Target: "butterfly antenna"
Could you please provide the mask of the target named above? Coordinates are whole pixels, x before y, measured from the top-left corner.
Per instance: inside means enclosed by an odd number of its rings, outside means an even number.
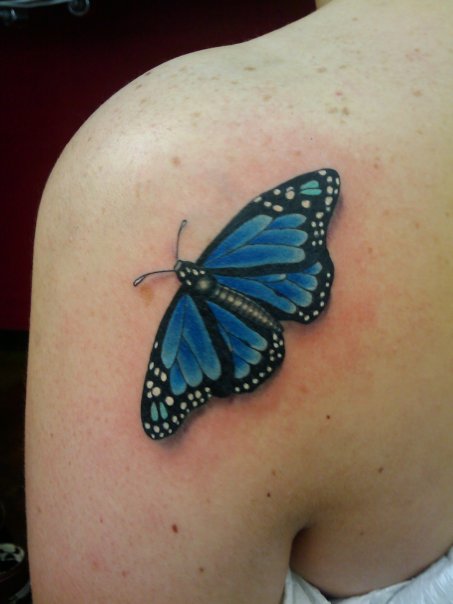
[[[178,232],[177,236],[176,245],[176,260],[179,260],[179,244],[180,238],[182,231],[187,224],[189,222],[185,219],[184,218],[181,222]]]
[[[136,287],[144,281],[148,276],[158,274],[173,272],[175,272],[174,269],[166,269],[164,270],[159,270],[146,273],[138,277],[133,281],[133,285]]]
[[[173,272],[175,272],[175,269],[166,269],[160,270],[150,272],[143,274],[138,277],[133,281],[133,285],[136,287],[144,281],[148,276],[158,274]],[[179,260],[179,242],[181,233],[188,221],[186,219],[182,220],[177,234],[176,247],[176,260]]]

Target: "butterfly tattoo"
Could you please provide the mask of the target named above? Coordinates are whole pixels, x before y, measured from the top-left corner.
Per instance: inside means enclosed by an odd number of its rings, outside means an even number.
[[[205,404],[212,398],[252,392],[270,377],[283,362],[285,353],[282,321],[295,321],[306,325],[316,319],[326,308],[334,276],[334,267],[326,246],[327,229],[339,195],[340,181],[338,173],[331,169],[324,169],[298,176],[254,198],[234,217],[206,248],[196,262],[177,259],[174,269],[143,274],[133,282],[137,287],[148,275],[160,272],[174,272],[181,283],[159,326],[146,371],[141,404],[141,416],[145,433],[156,441],[174,434],[193,410]]]

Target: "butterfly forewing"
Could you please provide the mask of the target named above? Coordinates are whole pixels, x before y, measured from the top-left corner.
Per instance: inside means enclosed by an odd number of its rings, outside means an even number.
[[[280,185],[260,195],[246,205],[227,225],[200,256],[197,263],[218,274],[249,276],[283,272],[293,272],[312,265],[326,247],[326,237],[328,225],[339,195],[340,183],[338,173],[330,169],[325,169],[299,176]]]

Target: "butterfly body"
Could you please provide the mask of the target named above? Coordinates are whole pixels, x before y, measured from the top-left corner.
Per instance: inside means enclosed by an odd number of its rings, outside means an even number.
[[[187,261],[178,260],[175,265],[174,269],[183,287],[195,297],[201,297],[217,303],[223,307],[234,312],[237,315],[264,327],[272,328],[278,332],[283,330],[281,324],[277,321],[261,306],[248,297],[243,295],[235,290],[220,284],[211,272],[195,263]]]
[[[316,319],[326,307],[335,271],[326,246],[327,227],[339,193],[339,176],[334,170],[325,169],[299,176],[255,198],[232,219],[195,262],[178,259],[173,269],[181,284],[159,327],[146,373],[141,404],[142,422],[146,433],[153,439],[161,439],[169,436],[179,429],[189,413],[212,398],[252,392],[270,377],[283,362],[285,354],[282,321],[289,320],[307,324]]]

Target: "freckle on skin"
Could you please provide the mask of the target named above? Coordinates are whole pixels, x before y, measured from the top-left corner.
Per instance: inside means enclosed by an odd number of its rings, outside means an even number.
[[[329,420],[331,419],[331,416],[330,415],[326,415],[326,419]]]
[[[178,533],[179,530],[177,525],[175,524],[172,525],[172,530],[174,533]]]
[[[383,473],[384,469],[385,468],[381,466],[381,467],[378,468],[378,473]]]
[[[255,71],[256,69],[255,67],[251,66],[248,66],[244,67],[244,70],[249,71]]]
[[[273,476],[276,476],[276,470],[274,469],[272,469],[272,472],[271,472]]]
[[[99,518],[99,521],[101,524],[105,521],[103,521],[103,517],[101,515]]]
[[[333,114],[338,112],[338,108],[336,107],[328,107],[327,110],[329,114]]]
[[[146,306],[150,305],[153,299],[153,296],[152,289],[148,287],[141,287],[140,290],[139,294],[141,298],[144,302]]]
[[[342,114],[347,116],[350,115],[350,111],[347,107],[343,107],[342,110]]]
[[[203,569],[205,568],[200,566],[198,570],[199,570],[200,573],[203,573],[205,569]]]
[[[266,496],[269,498],[271,497],[271,492],[267,492]]]
[[[129,571],[123,570],[122,569],[121,574],[123,577],[127,577],[129,573]]]
[[[413,91],[413,96],[417,97],[421,97],[422,95],[422,91],[417,89]]]
[[[179,157],[177,156],[173,156],[175,157],[172,157],[171,161],[174,166],[179,166],[181,165],[181,161]]]
[[[266,95],[264,96],[263,97],[263,101],[267,101],[271,99],[273,97],[270,95]]]
[[[343,92],[341,90],[337,90],[335,93],[336,96],[343,96]]]
[[[322,66],[320,67],[318,67],[317,70],[318,73],[323,73],[327,71],[326,67]]]

